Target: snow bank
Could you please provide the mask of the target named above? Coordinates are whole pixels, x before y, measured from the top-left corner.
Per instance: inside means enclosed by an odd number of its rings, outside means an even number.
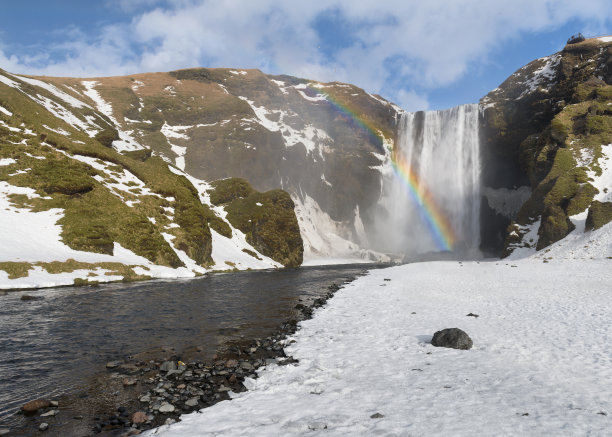
[[[512,264],[503,262],[473,263],[444,262],[415,264],[375,271],[345,287],[308,321],[303,322],[287,352],[301,361],[297,365],[271,366],[261,371],[258,380],[248,380],[249,391],[197,413],[183,416],[181,422],[145,434],[160,436],[190,436],[393,435],[457,436],[488,435],[609,435],[612,412],[612,386],[604,382],[612,380],[611,328],[609,317],[612,305],[610,261],[543,262],[530,259]],[[434,331],[454,326],[465,330],[474,341],[474,349],[466,351],[432,347],[430,341]],[[481,317],[465,317],[470,311]]]

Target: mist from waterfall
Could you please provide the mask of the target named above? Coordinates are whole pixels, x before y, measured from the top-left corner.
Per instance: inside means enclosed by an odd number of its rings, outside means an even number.
[[[452,252],[459,257],[478,257],[480,240],[480,178],[481,168],[479,151],[478,120],[478,104],[469,104],[455,107],[448,110],[404,113],[399,123],[398,138],[394,153],[410,164],[418,182],[412,184],[412,188],[421,195],[427,189],[437,207],[449,222],[455,236]],[[396,174],[388,174],[383,182],[383,195],[381,201],[381,212],[377,218],[377,245],[379,250],[403,254],[409,259],[415,259],[420,255],[443,250],[436,243],[427,224],[425,207],[411,196],[407,180]]]

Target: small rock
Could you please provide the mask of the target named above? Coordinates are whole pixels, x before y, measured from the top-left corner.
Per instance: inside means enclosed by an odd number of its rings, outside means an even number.
[[[59,402],[54,400],[50,401],[50,406],[53,407],[57,407],[59,406]]]
[[[177,420],[175,420],[171,418],[167,418],[165,422],[163,423],[166,425],[171,425],[177,422],[175,421]]]
[[[39,430],[41,431],[45,431],[49,428],[49,424],[45,422],[44,422],[39,425]]]
[[[238,365],[238,361],[234,359],[229,359],[225,364],[226,367],[229,368],[233,368],[237,366]]]
[[[315,431],[320,430],[327,429],[327,425],[325,423],[321,422],[313,422],[309,424],[308,425],[309,430]]]
[[[51,410],[47,412],[40,415],[40,417],[52,417],[58,414],[59,411],[57,410]]]
[[[140,402],[146,403],[151,401],[151,398],[149,394],[148,394],[141,396],[139,399]]]
[[[191,398],[185,402],[185,405],[191,407],[195,407],[198,405],[199,397],[195,397]]]
[[[375,419],[386,417],[382,414],[380,413],[376,413],[372,415],[371,414],[370,418]]]
[[[37,410],[42,408],[46,408],[50,406],[50,401],[41,399],[37,400],[31,401],[23,405],[21,408],[22,411],[30,413],[36,412]]]
[[[235,384],[237,382],[237,378],[235,374],[232,374],[228,380],[229,383],[231,384]]]
[[[438,347],[444,347],[464,350],[468,350],[474,345],[471,339],[463,330],[456,328],[448,328],[435,332],[431,342],[432,345]]]
[[[130,416],[130,421],[135,424],[140,424],[145,422],[149,419],[146,413],[142,411],[138,411],[134,413]]]
[[[241,368],[245,370],[251,370],[253,369],[253,365],[247,362],[243,362],[241,365]]]
[[[184,384],[178,384],[176,388],[180,390],[185,389],[186,385]]]
[[[177,369],[176,363],[172,361],[166,361],[160,365],[160,371],[164,371],[167,372],[172,371],[176,371]]]
[[[130,378],[124,378],[122,382],[123,386],[126,387],[136,385],[137,381],[136,379]]]
[[[76,415],[78,416],[74,416],[73,419],[76,420],[83,420],[84,418],[84,416],[80,415]]]
[[[0,428],[0,436],[4,436],[9,434],[10,430],[5,428]]]
[[[23,295],[22,295],[20,299],[22,301],[35,301],[42,300],[45,298],[41,296]]]
[[[477,318],[480,316],[477,314],[476,314],[470,312],[470,313],[465,316]]]
[[[175,411],[175,407],[172,404],[165,402],[159,407],[159,412],[162,413],[171,413]]]
[[[111,361],[106,364],[106,368],[109,369],[113,369],[118,367],[120,363],[116,361]]]

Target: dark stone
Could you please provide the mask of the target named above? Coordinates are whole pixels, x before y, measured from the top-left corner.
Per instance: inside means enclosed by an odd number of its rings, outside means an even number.
[[[376,413],[372,415],[371,414],[370,418],[375,419],[386,417],[380,413]]]
[[[471,339],[463,330],[456,328],[448,328],[435,332],[431,342],[432,345],[438,347],[443,347],[466,350],[470,349],[474,345]]]
[[[23,295],[22,295],[20,299],[22,301],[37,301],[42,300],[45,298],[41,296]]]
[[[477,318],[480,316],[477,314],[476,314],[470,312],[470,313],[465,316]]]

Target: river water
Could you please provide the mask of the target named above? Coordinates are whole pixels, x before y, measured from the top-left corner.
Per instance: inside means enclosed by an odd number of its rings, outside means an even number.
[[[0,297],[0,426],[12,427],[19,424],[19,415],[14,414],[24,402],[41,397],[50,398],[81,389],[90,376],[105,371],[106,362],[137,354],[154,354],[169,350],[179,355],[199,352],[199,358],[208,359],[228,341],[269,336],[284,321],[297,318],[295,307],[299,299],[308,300],[325,294],[330,285],[343,282],[376,266],[347,265],[209,275],[192,280],[151,281],[128,284],[111,284],[94,287],[70,287],[9,293]],[[26,301],[21,299],[25,294],[43,299]]]

